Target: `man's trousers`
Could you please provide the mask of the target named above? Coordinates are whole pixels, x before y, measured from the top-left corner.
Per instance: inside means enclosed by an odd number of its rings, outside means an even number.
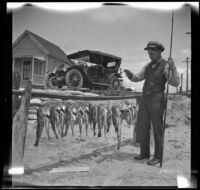
[[[163,117],[164,110],[165,106],[165,97],[164,92],[156,92],[156,93],[149,95],[145,95],[143,92],[139,105],[139,109],[137,125],[138,138],[139,138],[141,153],[143,155],[150,155],[150,133],[151,123],[152,123],[154,134],[154,138],[155,148],[154,157],[156,158],[160,158],[161,154],[162,137]]]

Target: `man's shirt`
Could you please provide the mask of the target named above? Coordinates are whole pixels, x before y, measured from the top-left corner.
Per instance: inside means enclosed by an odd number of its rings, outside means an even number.
[[[167,64],[165,66],[163,71],[165,75],[167,80],[169,79],[169,86],[170,85],[176,87],[178,87],[180,83],[180,79],[179,74],[177,71],[176,67],[175,66],[171,68],[170,69],[170,75],[169,72],[169,65],[167,61]],[[131,73],[133,74],[132,78],[130,78],[131,81],[136,82],[144,80],[144,77],[145,71],[147,67],[151,62],[147,64],[146,64],[140,71],[136,73]],[[159,63],[162,59],[161,59],[156,63],[155,64]],[[169,75],[169,78],[168,77]]]

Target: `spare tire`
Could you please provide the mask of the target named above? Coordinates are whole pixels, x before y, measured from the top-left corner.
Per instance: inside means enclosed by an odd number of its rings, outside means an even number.
[[[80,71],[76,69],[72,69],[70,70],[66,73],[65,80],[66,84],[69,89],[78,89],[82,88],[83,84],[83,77]]]

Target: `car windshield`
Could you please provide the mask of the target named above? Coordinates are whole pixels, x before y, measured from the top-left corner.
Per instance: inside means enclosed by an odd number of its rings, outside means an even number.
[[[111,62],[107,63],[107,65],[108,69],[109,67],[113,67],[116,66],[116,62]]]
[[[88,67],[95,66],[98,64],[87,61],[83,61],[79,59],[71,59],[76,65],[80,65],[84,64],[88,66]]]

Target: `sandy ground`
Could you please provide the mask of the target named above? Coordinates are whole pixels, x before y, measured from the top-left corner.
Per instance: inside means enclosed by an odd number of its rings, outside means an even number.
[[[24,157],[25,173],[22,177],[14,177],[12,181],[16,181],[32,185],[63,186],[177,186],[177,176],[181,175],[190,180],[190,139],[190,131],[191,127],[190,118],[190,105],[191,99],[184,96],[176,96],[170,98],[168,102],[167,121],[167,127],[165,131],[164,158],[162,169],[159,165],[153,166],[146,165],[147,160],[139,161],[134,160],[134,157],[140,153],[140,148],[132,143],[133,135],[133,125],[129,129],[124,120],[123,124],[121,149],[117,151],[117,141],[116,134],[112,125],[106,141],[103,135],[99,138],[93,136],[91,128],[89,128],[89,136],[87,140],[80,140],[79,138],[78,125],[75,130],[75,137],[73,137],[70,130],[68,136],[62,139],[60,137],[57,141],[51,131],[52,140],[49,142],[45,130],[44,130],[38,147],[34,147],[36,126],[36,122],[29,122],[26,138],[26,144]],[[77,167],[84,166],[89,166],[89,172],[77,172],[55,173],[49,173],[54,168],[70,167],[71,166]],[[152,136],[151,139],[151,156],[154,152],[154,144]],[[83,134],[85,135],[85,130],[83,130]]]

